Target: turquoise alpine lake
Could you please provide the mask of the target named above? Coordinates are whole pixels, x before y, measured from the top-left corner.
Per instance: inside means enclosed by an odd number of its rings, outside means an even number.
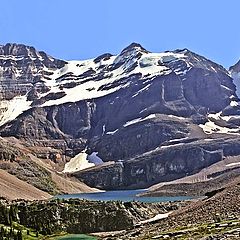
[[[126,202],[133,201],[146,202],[150,203],[157,202],[178,201],[193,199],[193,197],[189,196],[185,196],[165,197],[145,197],[137,196],[140,194],[146,191],[146,189],[139,189],[137,190],[125,190],[109,191],[103,192],[87,193],[71,194],[63,195],[59,195],[55,196],[55,198],[68,199],[73,198],[90,200],[101,201],[121,201]]]

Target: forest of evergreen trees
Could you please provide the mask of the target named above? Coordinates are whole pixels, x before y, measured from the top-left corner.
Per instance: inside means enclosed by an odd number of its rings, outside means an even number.
[[[12,205],[8,206],[6,206],[0,203],[0,222],[1,226],[0,231],[0,240],[22,240],[22,232],[20,229],[18,230],[13,227],[13,222],[17,222],[18,220],[18,211],[17,206]]]

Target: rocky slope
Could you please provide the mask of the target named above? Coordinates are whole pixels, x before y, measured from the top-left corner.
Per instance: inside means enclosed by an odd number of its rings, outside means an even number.
[[[3,170],[0,170],[0,197],[4,197],[4,198],[12,200],[17,199],[25,199],[29,200],[42,199],[47,199],[51,197],[51,195],[46,193],[46,192],[40,190],[10,174]]]
[[[31,200],[38,199],[46,199],[57,193],[69,193],[90,192],[97,191],[97,189],[93,189],[78,181],[77,179],[62,175],[58,173],[58,169],[53,164],[51,159],[55,157],[56,151],[50,148],[39,148],[37,150],[22,145],[20,141],[13,138],[6,139],[0,138],[0,177],[1,181],[0,186],[0,196],[11,200],[16,199],[27,199]],[[43,159],[41,153],[45,155]]]
[[[197,201],[183,208],[172,212],[167,218],[150,223],[146,227],[141,227],[115,234],[110,234],[102,239],[139,239],[137,240],[146,239],[219,239],[239,239],[240,213],[240,203],[239,199],[240,193],[240,178],[236,177],[232,182],[222,186],[221,190],[210,198]]]
[[[124,49],[116,56],[109,54],[104,54],[94,59],[82,61],[64,61],[53,58],[44,53],[23,45],[9,44],[1,47],[0,64],[1,68],[2,88],[0,131],[2,137],[16,137],[28,148],[35,149],[35,154],[49,160],[49,164],[54,165],[58,172],[62,171],[67,161],[72,161],[73,170],[68,168],[68,172],[92,187],[107,189],[146,187],[161,181],[171,180],[195,173],[227,156],[236,156],[240,154],[239,149],[240,139],[239,135],[240,113],[239,101],[232,77],[236,67],[231,68],[231,73],[219,65],[187,49],[171,51],[160,53],[151,53],[138,44],[134,43]],[[38,153],[36,149],[46,148],[47,146],[53,149],[51,156],[47,153]],[[76,170],[102,163],[97,166],[78,171]]]

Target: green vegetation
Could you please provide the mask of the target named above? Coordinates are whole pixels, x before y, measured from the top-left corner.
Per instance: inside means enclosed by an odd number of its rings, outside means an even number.
[[[68,234],[80,234],[92,232],[120,230],[133,227],[134,221],[130,211],[125,210],[131,208],[134,214],[140,214],[139,211],[135,213],[135,206],[139,203],[130,204],[128,203],[112,202],[90,201],[74,199],[65,200],[63,199],[53,199],[48,201],[38,201],[30,202],[22,200],[15,202],[9,202],[4,200],[0,200],[0,225],[2,228],[0,240],[14,239],[12,240],[27,239],[31,240],[38,239],[56,239],[56,237],[64,236],[58,239],[74,239],[77,235],[65,235]],[[85,236],[87,235],[78,235],[78,239],[82,239],[91,240],[96,238]],[[146,210],[144,206],[144,215]]]
[[[29,228],[20,224],[19,217],[19,210],[17,205],[10,205],[4,204],[0,202],[0,240],[28,240],[43,239],[43,235],[41,233],[40,235],[38,231]]]
[[[10,239],[17,240],[29,240],[44,239],[43,236],[44,235],[41,235],[37,232],[33,230],[27,228],[17,223],[13,222],[11,226],[0,224],[0,240],[6,240]]]
[[[14,222],[13,223],[12,227],[1,224],[0,225],[0,240],[38,240],[36,239],[43,240],[92,240],[96,240],[96,238],[91,236],[89,236],[82,234],[70,234],[62,233],[51,235],[43,236],[45,235],[40,234],[34,230],[25,227]]]

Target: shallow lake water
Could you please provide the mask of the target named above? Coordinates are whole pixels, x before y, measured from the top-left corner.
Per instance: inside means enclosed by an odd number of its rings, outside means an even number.
[[[174,201],[178,201],[191,199],[194,197],[186,196],[166,197],[141,197],[137,196],[137,195],[146,191],[145,189],[140,189],[136,190],[123,190],[111,191],[92,193],[85,193],[73,194],[61,195],[57,195],[56,198],[61,198],[65,199],[74,198],[90,200],[110,201],[117,200],[126,202],[130,201],[149,202],[159,202]]]

